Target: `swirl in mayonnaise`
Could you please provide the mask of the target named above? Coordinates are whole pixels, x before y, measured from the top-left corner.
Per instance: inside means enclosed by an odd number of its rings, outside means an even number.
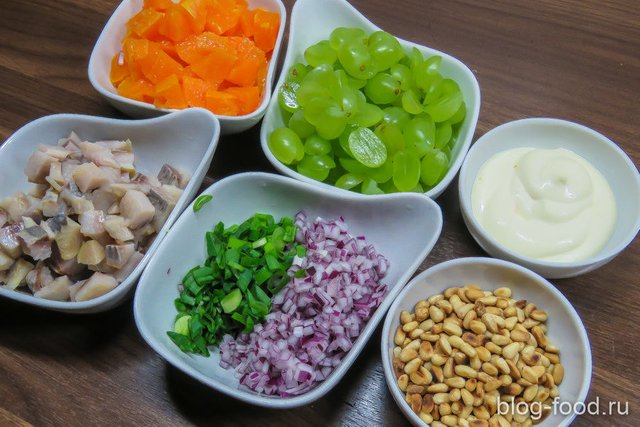
[[[474,215],[484,229],[500,243],[519,254],[547,261],[560,262],[570,262],[583,260],[593,256],[604,247],[612,235],[616,219],[616,199],[604,176],[586,160],[572,151],[561,149],[514,148],[494,155],[480,169],[472,190],[472,206]]]

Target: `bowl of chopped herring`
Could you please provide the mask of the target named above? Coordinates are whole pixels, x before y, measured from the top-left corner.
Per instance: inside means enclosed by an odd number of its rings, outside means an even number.
[[[150,346],[172,365],[212,388],[240,400],[264,407],[287,408],[309,404],[325,394],[340,381],[362,350],[394,298],[431,250],[441,232],[442,218],[440,209],[431,199],[415,194],[396,194],[372,198],[355,194],[340,194],[286,177],[263,173],[243,173],[226,178],[211,185],[177,220],[142,276],[134,298],[134,314],[140,333]]]
[[[0,148],[0,181],[7,184],[0,187],[0,296],[46,309],[76,313],[98,312],[112,308],[126,299],[148,261],[179,214],[194,196],[207,171],[218,141],[219,125],[214,115],[204,109],[191,109],[148,120],[133,121],[67,114],[52,115],[35,120],[15,132]]]

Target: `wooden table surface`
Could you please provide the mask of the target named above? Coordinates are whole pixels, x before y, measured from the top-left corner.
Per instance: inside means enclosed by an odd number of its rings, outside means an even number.
[[[399,426],[407,423],[386,389],[379,350],[380,327],[340,384],[324,398],[306,407],[290,410],[267,410],[240,403],[205,387],[168,365],[145,344],[136,330],[130,301],[112,312],[87,316],[73,316],[42,311],[5,300],[0,300],[0,425],[73,425],[298,425]],[[502,123],[526,117],[555,117],[574,121],[596,129],[618,143],[638,166],[640,159],[640,10],[636,0],[492,1],[459,0],[424,2],[420,0],[351,0],[354,5],[379,26],[400,37],[450,53],[468,65],[478,77],[482,94],[482,106],[475,138]],[[114,0],[2,0],[0,16],[0,136],[2,140],[31,120],[49,114],[64,112],[120,117],[92,88],[86,77],[88,58],[99,32],[118,2]],[[592,346],[594,365],[590,399],[600,398],[602,405],[609,401],[629,401],[629,416],[579,416],[575,426],[640,425],[640,353],[637,346],[640,341],[640,245],[637,238],[619,257],[601,269],[578,278],[553,281],[575,306],[587,328]],[[444,212],[445,223],[441,239],[420,269],[457,257],[484,255],[465,229],[458,207],[456,185],[452,185],[438,200]],[[213,180],[242,171],[273,171],[260,150],[257,127],[243,134],[222,139],[208,176]]]

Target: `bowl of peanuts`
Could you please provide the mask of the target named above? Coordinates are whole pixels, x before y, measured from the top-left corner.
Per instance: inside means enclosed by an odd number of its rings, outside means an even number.
[[[567,407],[576,408],[577,403],[584,404],[590,386],[592,370],[591,348],[585,328],[579,316],[568,300],[548,281],[530,270],[510,262],[491,258],[461,258],[435,265],[414,278],[397,297],[389,310],[383,327],[381,349],[386,381],[393,398],[413,425],[489,427],[527,426],[568,426],[576,415],[576,411],[568,411]]]

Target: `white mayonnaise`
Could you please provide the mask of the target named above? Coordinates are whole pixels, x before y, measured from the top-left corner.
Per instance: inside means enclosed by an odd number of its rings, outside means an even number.
[[[560,262],[580,261],[595,255],[608,241],[613,231],[616,219],[616,202],[613,192],[602,174],[583,158],[571,151],[564,149],[515,148],[494,155],[480,169],[472,190],[472,206],[474,215],[484,229],[500,243],[519,254],[547,261]]]

